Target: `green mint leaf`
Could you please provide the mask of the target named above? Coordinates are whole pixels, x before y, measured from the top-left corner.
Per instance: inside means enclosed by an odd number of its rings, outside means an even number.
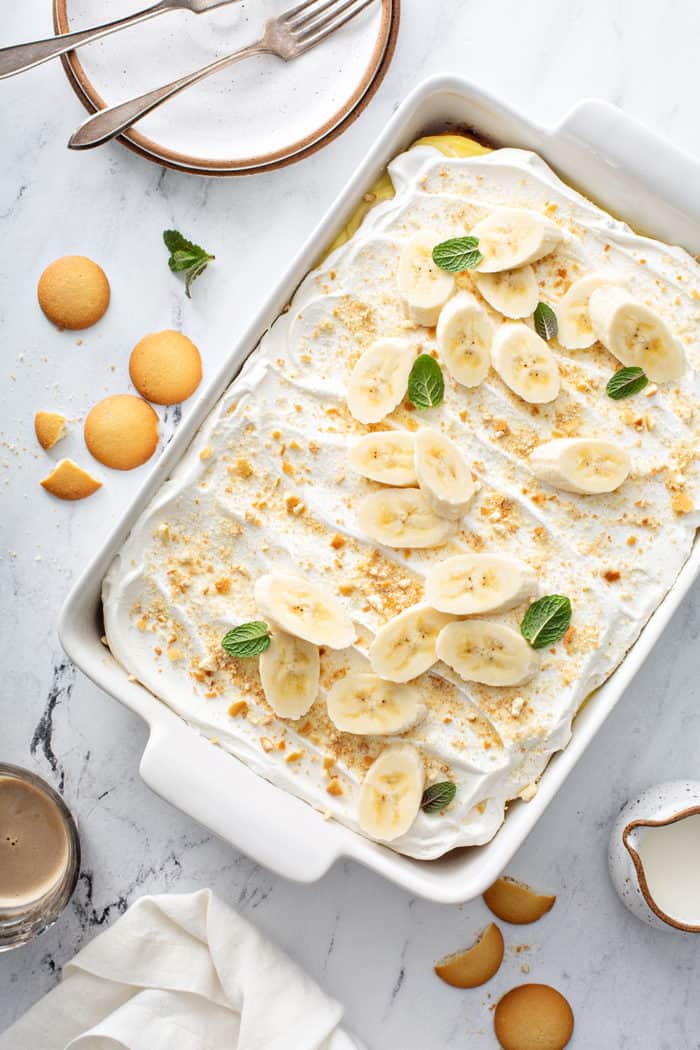
[[[443,782],[435,783],[427,787],[423,793],[421,803],[421,809],[427,813],[435,813],[444,810],[453,800],[456,794],[457,789],[455,784],[449,780]]]
[[[191,298],[191,291],[190,291],[192,282],[204,272],[208,264],[208,260],[204,260],[190,268],[186,273],[185,282],[186,297]]]
[[[422,410],[438,406],[444,398],[444,378],[440,366],[430,354],[421,354],[416,359],[409,375],[408,382],[408,399],[417,409]]]
[[[182,249],[178,249],[171,254],[169,261],[169,266],[173,272],[185,271],[196,265],[200,264],[201,260],[200,256],[187,250]]]
[[[556,337],[558,333],[558,324],[556,315],[553,309],[547,304],[543,302],[539,302],[534,312],[534,320],[535,330],[542,339],[546,341]]]
[[[561,639],[569,628],[572,616],[572,610],[571,603],[568,597],[560,595],[549,595],[539,599],[530,605],[521,624],[521,633],[534,649],[539,649],[552,645]]]
[[[201,256],[206,254],[203,249],[185,238],[179,231],[173,230],[165,230],[163,233],[163,239],[166,246],[171,253],[178,251],[186,251],[196,255]]]
[[[637,366],[631,366],[620,369],[611,377],[606,386],[606,393],[612,400],[621,400],[637,394],[647,386],[649,381],[643,370]]]
[[[271,641],[268,624],[261,621],[252,621],[240,625],[227,632],[220,643],[228,655],[239,658],[245,658],[257,656],[269,648]]]
[[[166,246],[171,253],[186,247],[193,247],[178,231],[170,229],[163,231],[163,240]]]
[[[163,234],[163,239],[166,246],[171,253],[168,262],[171,271],[177,273],[185,273],[185,289],[187,297],[191,298],[191,284],[206,268],[209,262],[216,258],[201,247],[186,239],[178,230],[165,230]]]
[[[470,236],[449,239],[440,243],[433,248],[432,255],[433,260],[438,267],[449,272],[460,272],[470,269],[474,269],[483,260],[483,256],[478,249],[478,238]]]

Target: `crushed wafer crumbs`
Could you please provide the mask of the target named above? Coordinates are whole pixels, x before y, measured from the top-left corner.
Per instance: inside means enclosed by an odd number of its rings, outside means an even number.
[[[229,716],[246,718],[248,714],[249,706],[245,700],[239,700],[234,702],[229,706],[228,711]]]
[[[288,494],[284,499],[286,511],[288,515],[298,515],[304,512],[306,506],[303,500],[295,494]]]
[[[671,499],[671,505],[674,512],[679,515],[689,513],[694,510],[694,505],[692,501],[685,492],[673,492]]]
[[[342,796],[344,791],[340,782],[337,778],[331,780],[326,789],[327,793],[335,797]]]
[[[243,479],[248,479],[254,475],[254,471],[248,460],[244,458],[238,458],[233,468],[233,472]]]

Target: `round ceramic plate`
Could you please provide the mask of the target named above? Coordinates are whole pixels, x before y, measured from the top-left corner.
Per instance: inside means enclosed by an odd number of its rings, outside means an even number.
[[[398,29],[399,0],[378,0],[351,22],[309,52],[288,63],[270,55],[249,58],[219,72],[181,93],[147,116],[121,138],[133,150],[153,161],[186,171],[210,175],[233,175],[263,170],[300,159],[340,133],[358,115],[380,83],[392,56]],[[169,12],[90,44],[64,57],[65,69],[82,102],[90,112],[144,93],[259,39],[265,21],[294,6],[294,0],[237,0],[199,15],[183,11]],[[148,5],[145,0],[54,0],[54,26],[58,34],[111,21]]]

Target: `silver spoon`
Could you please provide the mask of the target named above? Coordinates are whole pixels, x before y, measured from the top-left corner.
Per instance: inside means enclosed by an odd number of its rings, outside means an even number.
[[[8,77],[34,67],[48,60],[131,25],[139,23],[168,11],[182,9],[198,14],[238,0],[159,0],[160,1],[143,10],[101,26],[50,37],[46,39],[7,47],[0,49],[0,79]]]
[[[131,127],[135,123],[171,97],[228,65],[254,55],[271,54],[287,62],[301,55],[342,27],[376,0],[304,0],[296,6],[277,17],[268,20],[260,40],[178,79],[135,98],[98,111],[80,125],[69,141],[68,146],[73,149],[87,149],[104,144]]]

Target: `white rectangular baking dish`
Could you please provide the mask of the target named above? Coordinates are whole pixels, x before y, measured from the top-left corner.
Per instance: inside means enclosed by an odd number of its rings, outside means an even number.
[[[578,716],[569,747],[550,761],[534,801],[511,803],[503,826],[490,844],[454,851],[438,861],[418,861],[397,854],[322,816],[302,801],[262,780],[242,763],[203,738],[142,686],[132,681],[103,646],[100,589],[107,568],[141,511],[171,472],[209,412],[255,346],[387,163],[420,135],[452,126],[472,130],[488,143],[534,149],[571,184],[640,231],[700,254],[700,164],[606,103],[592,99],[578,104],[555,129],[541,128],[459,77],[442,75],[422,82],[401,106],[337,200],[305,244],[289,270],[231,354],[229,361],[207,388],[99,553],[77,581],[60,614],[59,635],[68,656],[98,685],[143,718],[151,731],[140,766],[141,776],[153,790],[267,868],[289,878],[310,883],[320,877],[341,857],[353,858],[413,893],[439,902],[465,902],[482,892],[500,873],[538,819],[651,650],[700,570],[700,545],[696,545],[687,564],[626,659]]]

